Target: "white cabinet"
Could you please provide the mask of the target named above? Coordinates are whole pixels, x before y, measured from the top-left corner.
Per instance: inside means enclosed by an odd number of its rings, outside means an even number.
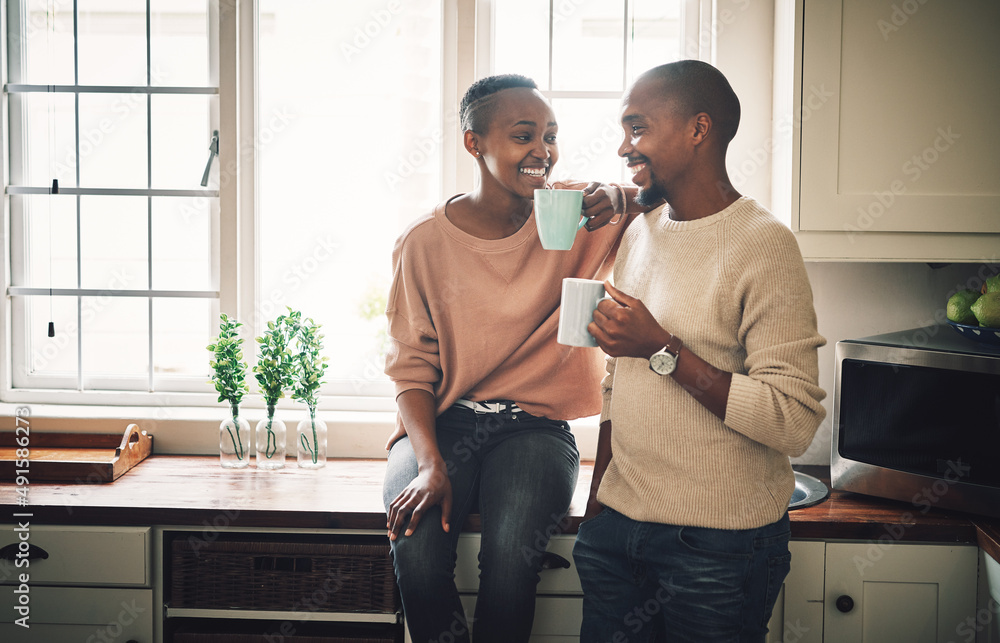
[[[970,546],[865,543],[861,544],[831,544],[827,545],[826,597],[824,631],[826,643],[933,643],[954,639],[961,623],[976,612],[978,548]]]
[[[956,641],[972,641],[974,636],[976,643],[1000,643],[1000,562],[990,556],[985,549],[981,549],[979,553],[980,559],[980,579],[978,608],[974,618],[968,619],[962,623],[957,633]]]
[[[769,642],[878,643],[934,643],[945,641],[974,640],[963,638],[963,625],[970,617],[976,619],[978,549],[974,546],[871,542],[861,543],[792,541],[790,546],[793,555],[792,568],[770,624]]]
[[[928,643],[965,640],[963,624],[977,617],[977,592],[978,548],[974,546],[868,542],[860,543],[793,540],[788,546],[792,554],[791,569],[777,601],[769,625],[768,643]],[[582,617],[582,597],[575,566],[565,569],[542,571],[531,641],[535,643],[576,642]],[[468,616],[473,613],[478,582],[478,533],[460,536],[456,580]],[[573,536],[554,536],[548,549],[572,562]],[[975,643],[994,643],[982,638]]]
[[[767,643],[823,643],[823,616],[826,543],[819,541],[790,541],[789,547],[792,557],[790,570],[775,605],[769,625]]]
[[[149,527],[130,527],[42,526],[29,524],[27,529],[15,529],[16,525],[0,525],[0,548],[8,552],[24,552],[27,556],[0,561],[0,595],[4,605],[26,607],[24,614],[14,609],[5,609],[0,617],[0,640],[11,643],[78,643],[86,641],[119,641],[123,643],[154,643],[154,616]],[[17,624],[25,615],[27,620]]]
[[[776,173],[776,195],[791,193],[790,220],[806,259],[990,262],[1000,258],[1000,174],[996,150],[1000,148],[1000,85],[996,71],[1000,66],[1000,42],[995,32],[1000,20],[1000,4],[993,0],[967,0],[945,3],[890,0],[795,0],[795,16],[788,16],[791,4],[778,2],[775,99],[779,116],[790,101],[793,113],[775,119],[776,134],[792,132],[791,185],[783,186],[784,177]],[[782,34],[792,33],[794,24],[794,43],[782,42]],[[789,83],[794,88],[790,97],[782,91]]]
[[[547,552],[557,556],[568,563],[570,567],[555,567],[541,570],[537,591],[536,610],[530,643],[570,643],[578,641],[582,617],[582,590],[572,556],[575,535],[555,535],[549,541]],[[456,569],[456,585],[460,593],[467,617],[471,617],[474,613],[479,580],[478,557],[480,546],[480,534],[468,533],[460,536]]]

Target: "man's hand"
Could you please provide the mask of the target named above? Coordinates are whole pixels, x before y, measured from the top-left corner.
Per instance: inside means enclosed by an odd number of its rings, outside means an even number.
[[[633,357],[646,359],[665,346],[670,338],[669,333],[661,327],[641,301],[622,292],[605,281],[605,289],[612,298],[600,301],[593,315],[594,319],[588,326],[588,330],[596,340],[603,351],[611,357]]]
[[[584,516],[582,517],[581,522],[588,520],[597,516],[604,508],[595,498],[590,498],[587,503]]]
[[[607,224],[619,213],[624,213],[628,204],[622,201],[622,192],[613,186],[597,182],[591,182],[583,190],[584,194],[583,203],[583,214],[589,219],[585,226],[590,232]]]
[[[420,473],[390,504],[387,519],[388,535],[391,541],[396,539],[405,526],[405,536],[411,535],[418,525],[425,512],[434,506],[440,504],[442,513],[441,527],[445,532],[450,531],[449,519],[452,503],[452,490],[446,470],[443,465],[433,467]]]

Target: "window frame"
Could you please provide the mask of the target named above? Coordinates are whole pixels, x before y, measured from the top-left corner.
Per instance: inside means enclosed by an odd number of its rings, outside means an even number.
[[[151,278],[153,198],[162,197],[201,197],[210,199],[209,214],[213,230],[218,228],[219,214],[218,189],[161,189],[152,187],[152,96],[157,95],[190,95],[219,96],[214,60],[210,60],[208,86],[153,86],[149,63],[151,5],[145,2],[147,46],[146,86],[84,85],[74,78],[74,84],[49,86],[9,81],[22,81],[19,73],[12,73],[8,56],[9,27],[16,23],[22,27],[19,39],[24,40],[21,1],[2,2],[2,81],[5,89],[3,99],[3,174],[5,186],[2,283],[7,294],[2,311],[2,336],[10,356],[0,364],[0,400],[13,399],[26,402],[46,402],[56,393],[63,403],[119,403],[158,389],[157,383],[169,382],[164,393],[199,396],[204,387],[203,377],[193,376],[158,376],[153,369],[153,302],[177,298],[220,299],[218,290],[153,289],[151,282],[146,289],[117,289],[83,288],[79,282],[81,259],[77,246],[77,288],[48,288],[10,285],[16,281],[24,283],[28,267],[27,250],[18,241],[25,238],[23,226],[27,216],[22,199],[12,200],[10,196],[49,195],[48,188],[29,185],[11,185],[11,175],[23,176],[26,170],[17,168],[11,150],[16,145],[25,146],[23,131],[27,121],[22,105],[30,94],[51,92],[74,96],[76,158],[80,158],[80,96],[99,94],[126,94],[146,96],[148,182],[146,188],[79,187],[80,165],[76,164],[74,187],[60,186],[59,195],[75,197],[78,236],[82,197],[91,196],[145,197],[147,212],[147,278]],[[84,297],[146,299],[149,361],[144,382],[138,377],[86,376],[82,369]],[[76,297],[76,375],[37,375],[30,372],[27,324],[30,318],[29,297],[54,296]],[[209,57],[217,56],[218,13],[218,1],[208,0],[206,4],[209,27]],[[209,100],[209,130],[218,129],[218,100]],[[218,265],[217,247],[213,246],[210,263]],[[10,125],[12,121],[19,121],[18,133],[12,137]],[[74,59],[79,42],[74,38]],[[16,158],[28,159],[23,150]],[[74,76],[79,74],[74,60]]]
[[[211,55],[218,57],[219,169],[233,177],[219,188],[219,310],[242,319],[252,319],[257,286],[255,258],[258,253],[256,187],[257,166],[254,151],[258,113],[255,100],[257,12],[256,0],[218,0],[218,33]],[[157,453],[216,453],[218,448],[217,424],[227,413],[211,394],[42,390],[12,388],[12,351],[4,349],[0,364],[0,424],[17,409],[28,405],[37,421],[31,425],[40,430],[64,429],[69,419],[78,430],[107,431],[107,422],[128,419],[157,434]],[[682,0],[684,29],[711,36],[707,42],[699,36],[684,54],[712,62],[753,69],[755,83],[767,78],[773,67],[773,32],[766,39],[731,27],[716,36],[714,25],[723,25],[725,12],[746,12],[757,23],[775,20],[775,0],[762,0],[751,5],[742,0]],[[457,106],[465,89],[478,77],[490,73],[491,0],[441,0],[443,19],[442,104]],[[340,444],[335,457],[384,457],[383,443],[395,420],[395,401],[391,396],[359,398],[345,395],[322,396],[319,411],[330,427],[331,444]],[[461,140],[455,112],[446,108],[442,116],[443,195],[473,189],[474,165],[460,154]],[[10,200],[5,194],[0,243],[0,282],[6,295],[11,283]],[[592,457],[596,442],[596,423],[573,422],[583,457]],[[9,136],[7,99],[4,95],[0,122],[0,169],[6,179],[9,169],[7,151]],[[0,299],[0,338],[5,348],[13,346],[10,296]],[[7,81],[7,0],[0,0],[0,72]],[[747,192],[770,195],[770,165],[756,177],[769,188]],[[292,416],[305,413],[289,400],[282,400],[282,412]],[[770,80],[759,92],[770,120]],[[248,409],[264,408],[258,394],[244,402]],[[729,159],[738,161],[741,149],[734,140]],[[246,336],[256,336],[257,328],[245,328]]]

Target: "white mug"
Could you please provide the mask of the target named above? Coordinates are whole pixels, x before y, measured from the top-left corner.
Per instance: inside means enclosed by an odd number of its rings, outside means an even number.
[[[599,301],[605,298],[605,289],[602,281],[578,278],[564,278],[562,282],[562,289],[560,315],[557,336],[557,341],[565,345],[585,347],[596,347],[598,344],[586,328],[593,319],[593,313]]]

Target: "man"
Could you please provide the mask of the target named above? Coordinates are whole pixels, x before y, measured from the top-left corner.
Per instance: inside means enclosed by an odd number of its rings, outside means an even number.
[[[757,202],[736,192],[727,175],[724,156],[739,124],[740,103],[725,77],[711,65],[697,61],[682,61],[651,69],[637,80],[623,98],[622,119],[626,137],[619,151],[633,171],[641,204],[667,204],[636,219],[626,231],[608,290],[613,300],[602,300],[588,329],[609,356],[597,457],[587,516],[596,516],[581,525],[574,553],[585,596],[581,642],[648,641],[654,627],[665,628],[668,641],[764,641],[771,610],[789,566],[787,505],[795,482],[788,458],[805,452],[824,416],[816,350],[826,342],[818,333],[808,278],[793,234]]]

